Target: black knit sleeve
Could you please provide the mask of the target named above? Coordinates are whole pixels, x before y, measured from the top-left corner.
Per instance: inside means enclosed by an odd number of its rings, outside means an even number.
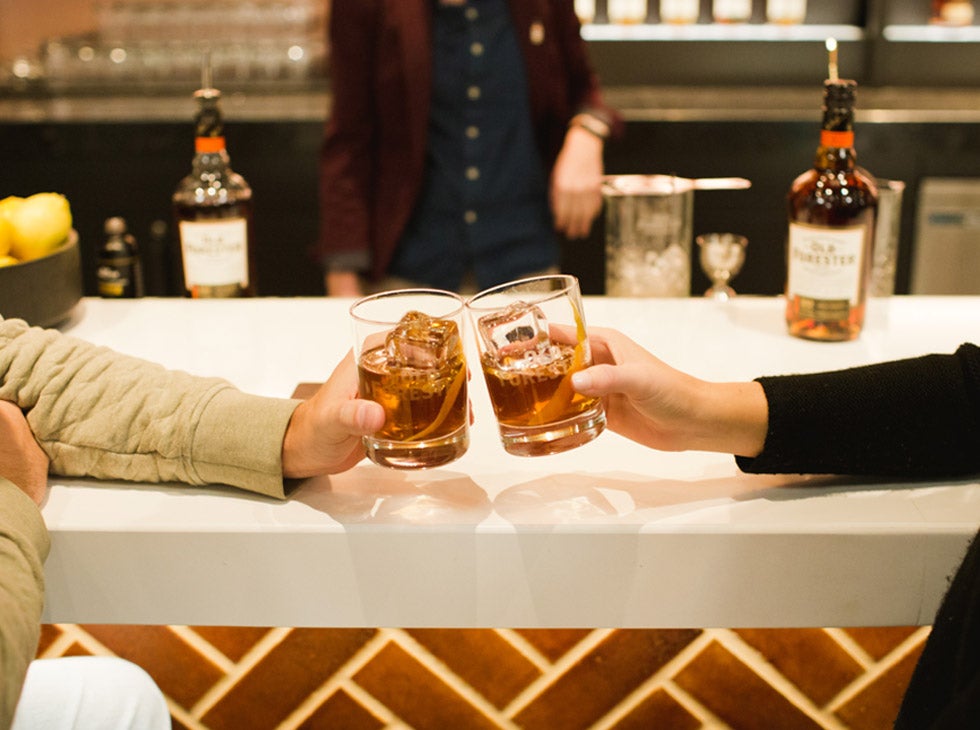
[[[936,354],[831,372],[759,378],[769,403],[769,427],[763,452],[755,458],[738,457],[737,462],[741,470],[752,473],[805,473],[926,476],[947,476],[980,473],[980,347],[965,343],[953,354]]]

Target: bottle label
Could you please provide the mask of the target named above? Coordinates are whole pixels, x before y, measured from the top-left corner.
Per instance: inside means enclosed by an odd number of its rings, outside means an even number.
[[[248,288],[248,256],[247,223],[244,217],[203,222],[181,221],[179,227],[185,284],[189,290],[194,286],[219,286],[238,283],[244,288]]]
[[[866,232],[866,226],[832,228],[796,223],[791,223],[789,228],[787,296],[792,297],[796,296],[817,301],[835,301],[858,305],[862,273],[864,268],[863,255]]]

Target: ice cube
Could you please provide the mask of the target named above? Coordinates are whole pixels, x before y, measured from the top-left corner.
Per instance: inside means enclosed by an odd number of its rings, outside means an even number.
[[[437,369],[462,351],[457,324],[451,320],[434,318],[417,311],[410,311],[404,315],[398,324],[386,337],[386,349],[389,365],[395,367],[404,367],[420,369]]]
[[[499,364],[507,364],[516,360],[533,358],[536,354],[546,352],[550,347],[547,319],[539,307],[519,301],[509,305],[503,310],[481,317],[478,321],[478,327],[488,355]]]

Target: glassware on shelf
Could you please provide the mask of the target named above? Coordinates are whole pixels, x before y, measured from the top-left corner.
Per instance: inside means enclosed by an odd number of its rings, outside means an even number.
[[[747,22],[751,19],[752,11],[752,0],[713,0],[712,12],[712,16],[715,22],[720,23],[743,23]]]
[[[585,24],[592,23],[595,19],[596,4],[594,0],[574,0],[574,8],[580,23]]]
[[[697,23],[700,15],[700,5],[699,0],[660,0],[660,16],[661,22],[671,24],[690,24]]]
[[[607,0],[607,15],[610,23],[619,24],[639,24],[645,21],[647,14],[647,0]]]
[[[787,25],[800,24],[805,21],[807,6],[806,0],[767,0],[766,13],[767,21],[774,24]]]
[[[712,282],[712,286],[706,291],[705,296],[719,300],[726,300],[735,296],[735,290],[730,286],[730,282],[740,271],[745,259],[745,251],[748,241],[745,236],[732,233],[708,233],[697,236],[696,240],[699,250],[699,260],[702,269]]]

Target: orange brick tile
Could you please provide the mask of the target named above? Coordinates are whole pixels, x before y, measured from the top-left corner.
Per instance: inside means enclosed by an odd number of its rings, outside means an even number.
[[[656,690],[625,717],[614,726],[614,730],[649,730],[653,728],[662,728],[672,730],[696,730],[701,727],[701,722],[664,690]]]
[[[771,730],[776,727],[785,730],[819,730],[819,726],[779,692],[717,642],[712,642],[676,675],[675,682],[722,720],[737,730]]]
[[[829,635],[821,629],[808,629],[758,629],[737,631],[739,636],[762,654],[764,658],[799,688],[819,706],[826,704],[852,682],[864,673],[864,668]]]
[[[138,664],[147,671],[166,695],[185,707],[191,707],[223,676],[223,672],[189,646],[166,626],[96,625],[83,625],[83,629],[119,656]]]
[[[591,652],[549,687],[517,715],[516,722],[526,730],[543,730],[585,728],[602,717],[677,654],[700,634],[700,630],[619,630],[612,633]]]
[[[376,634],[376,629],[294,629],[277,645],[214,706],[205,714],[203,721],[212,730],[239,730],[243,728],[273,728],[305,700],[312,692],[326,681]]]
[[[556,661],[591,633],[591,629],[522,629],[515,631],[552,662]]]
[[[40,628],[40,635],[36,654],[39,656],[51,646],[64,632],[58,626],[51,624],[42,624]]]
[[[504,707],[540,675],[540,671],[507,641],[493,630],[459,630],[425,629],[407,631],[418,641],[443,662],[454,672],[498,708]]]
[[[924,644],[916,650],[909,653],[865,689],[836,711],[836,715],[847,724],[849,730],[883,730],[892,728],[905,692]]]
[[[492,730],[497,725],[398,645],[390,642],[364,667],[354,677],[355,681],[415,730]]]
[[[851,627],[843,630],[874,659],[878,661],[886,656],[916,631],[919,627]]]
[[[378,719],[344,691],[340,690],[331,695],[309,718],[299,725],[299,730],[378,730],[386,724]]]
[[[233,627],[206,626],[202,627],[191,627],[197,634],[211,644],[229,659],[234,662],[240,661],[249,650],[269,632],[270,628],[250,627]]]

